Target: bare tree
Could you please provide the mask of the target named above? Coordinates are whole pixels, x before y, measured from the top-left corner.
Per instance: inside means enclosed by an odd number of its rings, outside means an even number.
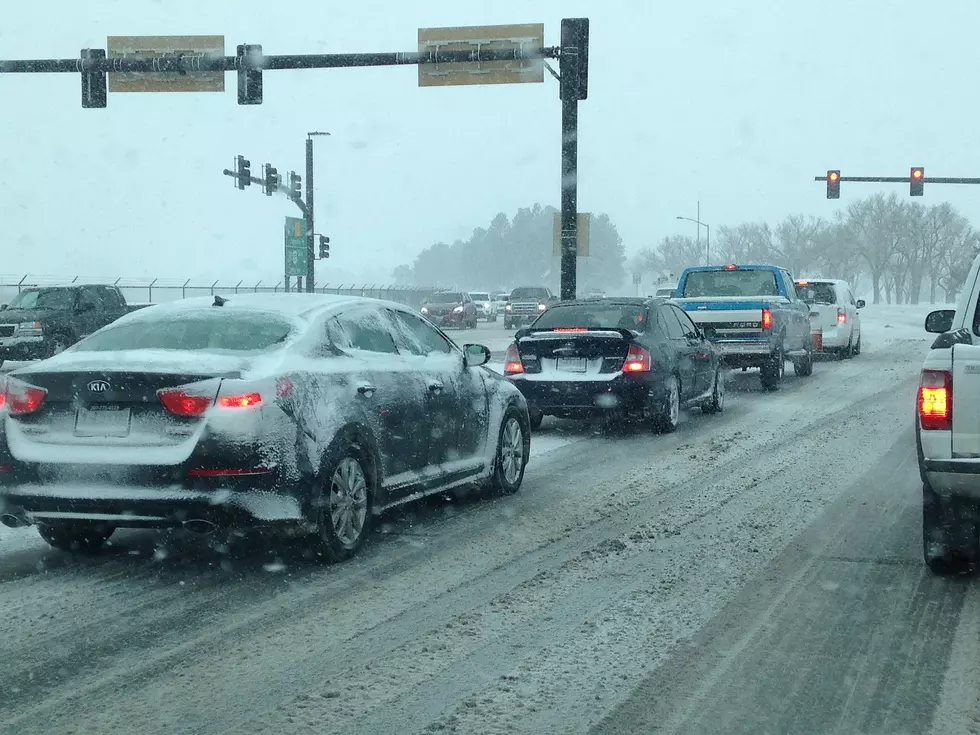
[[[882,289],[886,284],[886,275],[897,250],[900,224],[896,224],[896,220],[901,220],[901,204],[894,193],[886,197],[880,193],[849,204],[841,224],[847,230],[849,239],[853,242],[866,265],[872,284],[874,304],[881,303]]]
[[[640,251],[640,256],[644,262],[644,272],[667,276],[671,273],[676,278],[685,268],[698,265],[701,261],[701,249],[693,237],[676,235],[663,238],[654,249],[648,249]]]

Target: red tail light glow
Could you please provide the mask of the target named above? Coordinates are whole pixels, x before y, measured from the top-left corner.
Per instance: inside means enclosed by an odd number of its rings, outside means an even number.
[[[262,400],[261,394],[255,392],[237,395],[227,396],[222,396],[218,398],[218,406],[224,408],[254,408],[261,404]]]
[[[47,392],[45,389],[30,385],[19,380],[8,378],[0,395],[0,408],[6,407],[11,416],[34,414],[43,407]]]
[[[213,403],[213,397],[188,394],[178,389],[158,391],[158,397],[167,411],[172,414],[183,417],[201,417]]]
[[[267,474],[273,471],[270,468],[259,467],[255,468],[198,468],[188,470],[187,475],[193,477],[214,477],[243,476]]]
[[[838,309],[837,316],[837,322],[840,324],[845,324],[847,321],[847,316],[846,311],[842,309]]]
[[[651,355],[647,350],[635,344],[631,344],[625,361],[623,367],[623,372],[645,372],[651,370]]]
[[[767,308],[762,310],[762,314],[761,321],[763,329],[771,329],[773,324],[773,320],[772,313],[770,309]]]
[[[734,264],[728,264],[724,266],[724,270],[728,271],[732,271],[736,270],[737,266]]]
[[[917,402],[921,430],[952,430],[952,377],[950,371],[938,370],[922,370]]]
[[[566,333],[571,332],[576,333],[589,332],[588,328],[584,327],[558,327],[551,330],[554,332]]]
[[[516,343],[512,343],[508,348],[505,355],[504,374],[507,375],[524,373],[524,369]]]

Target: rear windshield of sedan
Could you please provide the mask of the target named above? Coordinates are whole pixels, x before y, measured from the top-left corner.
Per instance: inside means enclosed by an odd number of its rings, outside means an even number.
[[[622,305],[598,303],[596,304],[572,304],[553,307],[540,316],[533,324],[534,329],[581,328],[594,329],[628,329],[636,331],[643,331],[645,327],[645,307],[638,305]]]
[[[706,297],[734,297],[773,296],[778,295],[775,276],[771,270],[754,270],[708,271],[695,271],[688,274],[684,284],[683,297],[689,298]]]
[[[806,303],[829,304],[837,304],[837,296],[833,285],[828,283],[819,283],[809,282],[805,284],[796,284],[796,290],[798,297]]]
[[[258,313],[234,313],[216,308],[214,312],[179,314],[170,312],[155,318],[142,318],[111,327],[84,339],[75,346],[74,351],[171,350],[254,352],[265,350],[286,340],[296,328],[292,323],[278,315]]]
[[[438,292],[429,297],[426,301],[428,303],[461,303],[463,299],[461,292]]]

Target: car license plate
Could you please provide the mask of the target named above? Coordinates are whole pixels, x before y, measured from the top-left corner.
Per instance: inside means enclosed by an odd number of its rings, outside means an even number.
[[[124,437],[129,435],[131,412],[129,408],[107,407],[96,408],[79,408],[76,415],[75,432],[76,436]]]
[[[577,373],[585,373],[587,365],[585,358],[559,358],[557,364],[558,371]]]

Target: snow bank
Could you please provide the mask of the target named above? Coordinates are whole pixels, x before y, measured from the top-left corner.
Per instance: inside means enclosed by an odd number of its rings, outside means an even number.
[[[926,346],[935,339],[935,335],[926,332],[924,328],[925,317],[930,311],[947,308],[954,309],[954,305],[932,305],[928,304],[910,305],[869,305],[860,311],[861,324],[863,332],[862,349],[873,351],[896,341],[909,340],[920,341]]]

